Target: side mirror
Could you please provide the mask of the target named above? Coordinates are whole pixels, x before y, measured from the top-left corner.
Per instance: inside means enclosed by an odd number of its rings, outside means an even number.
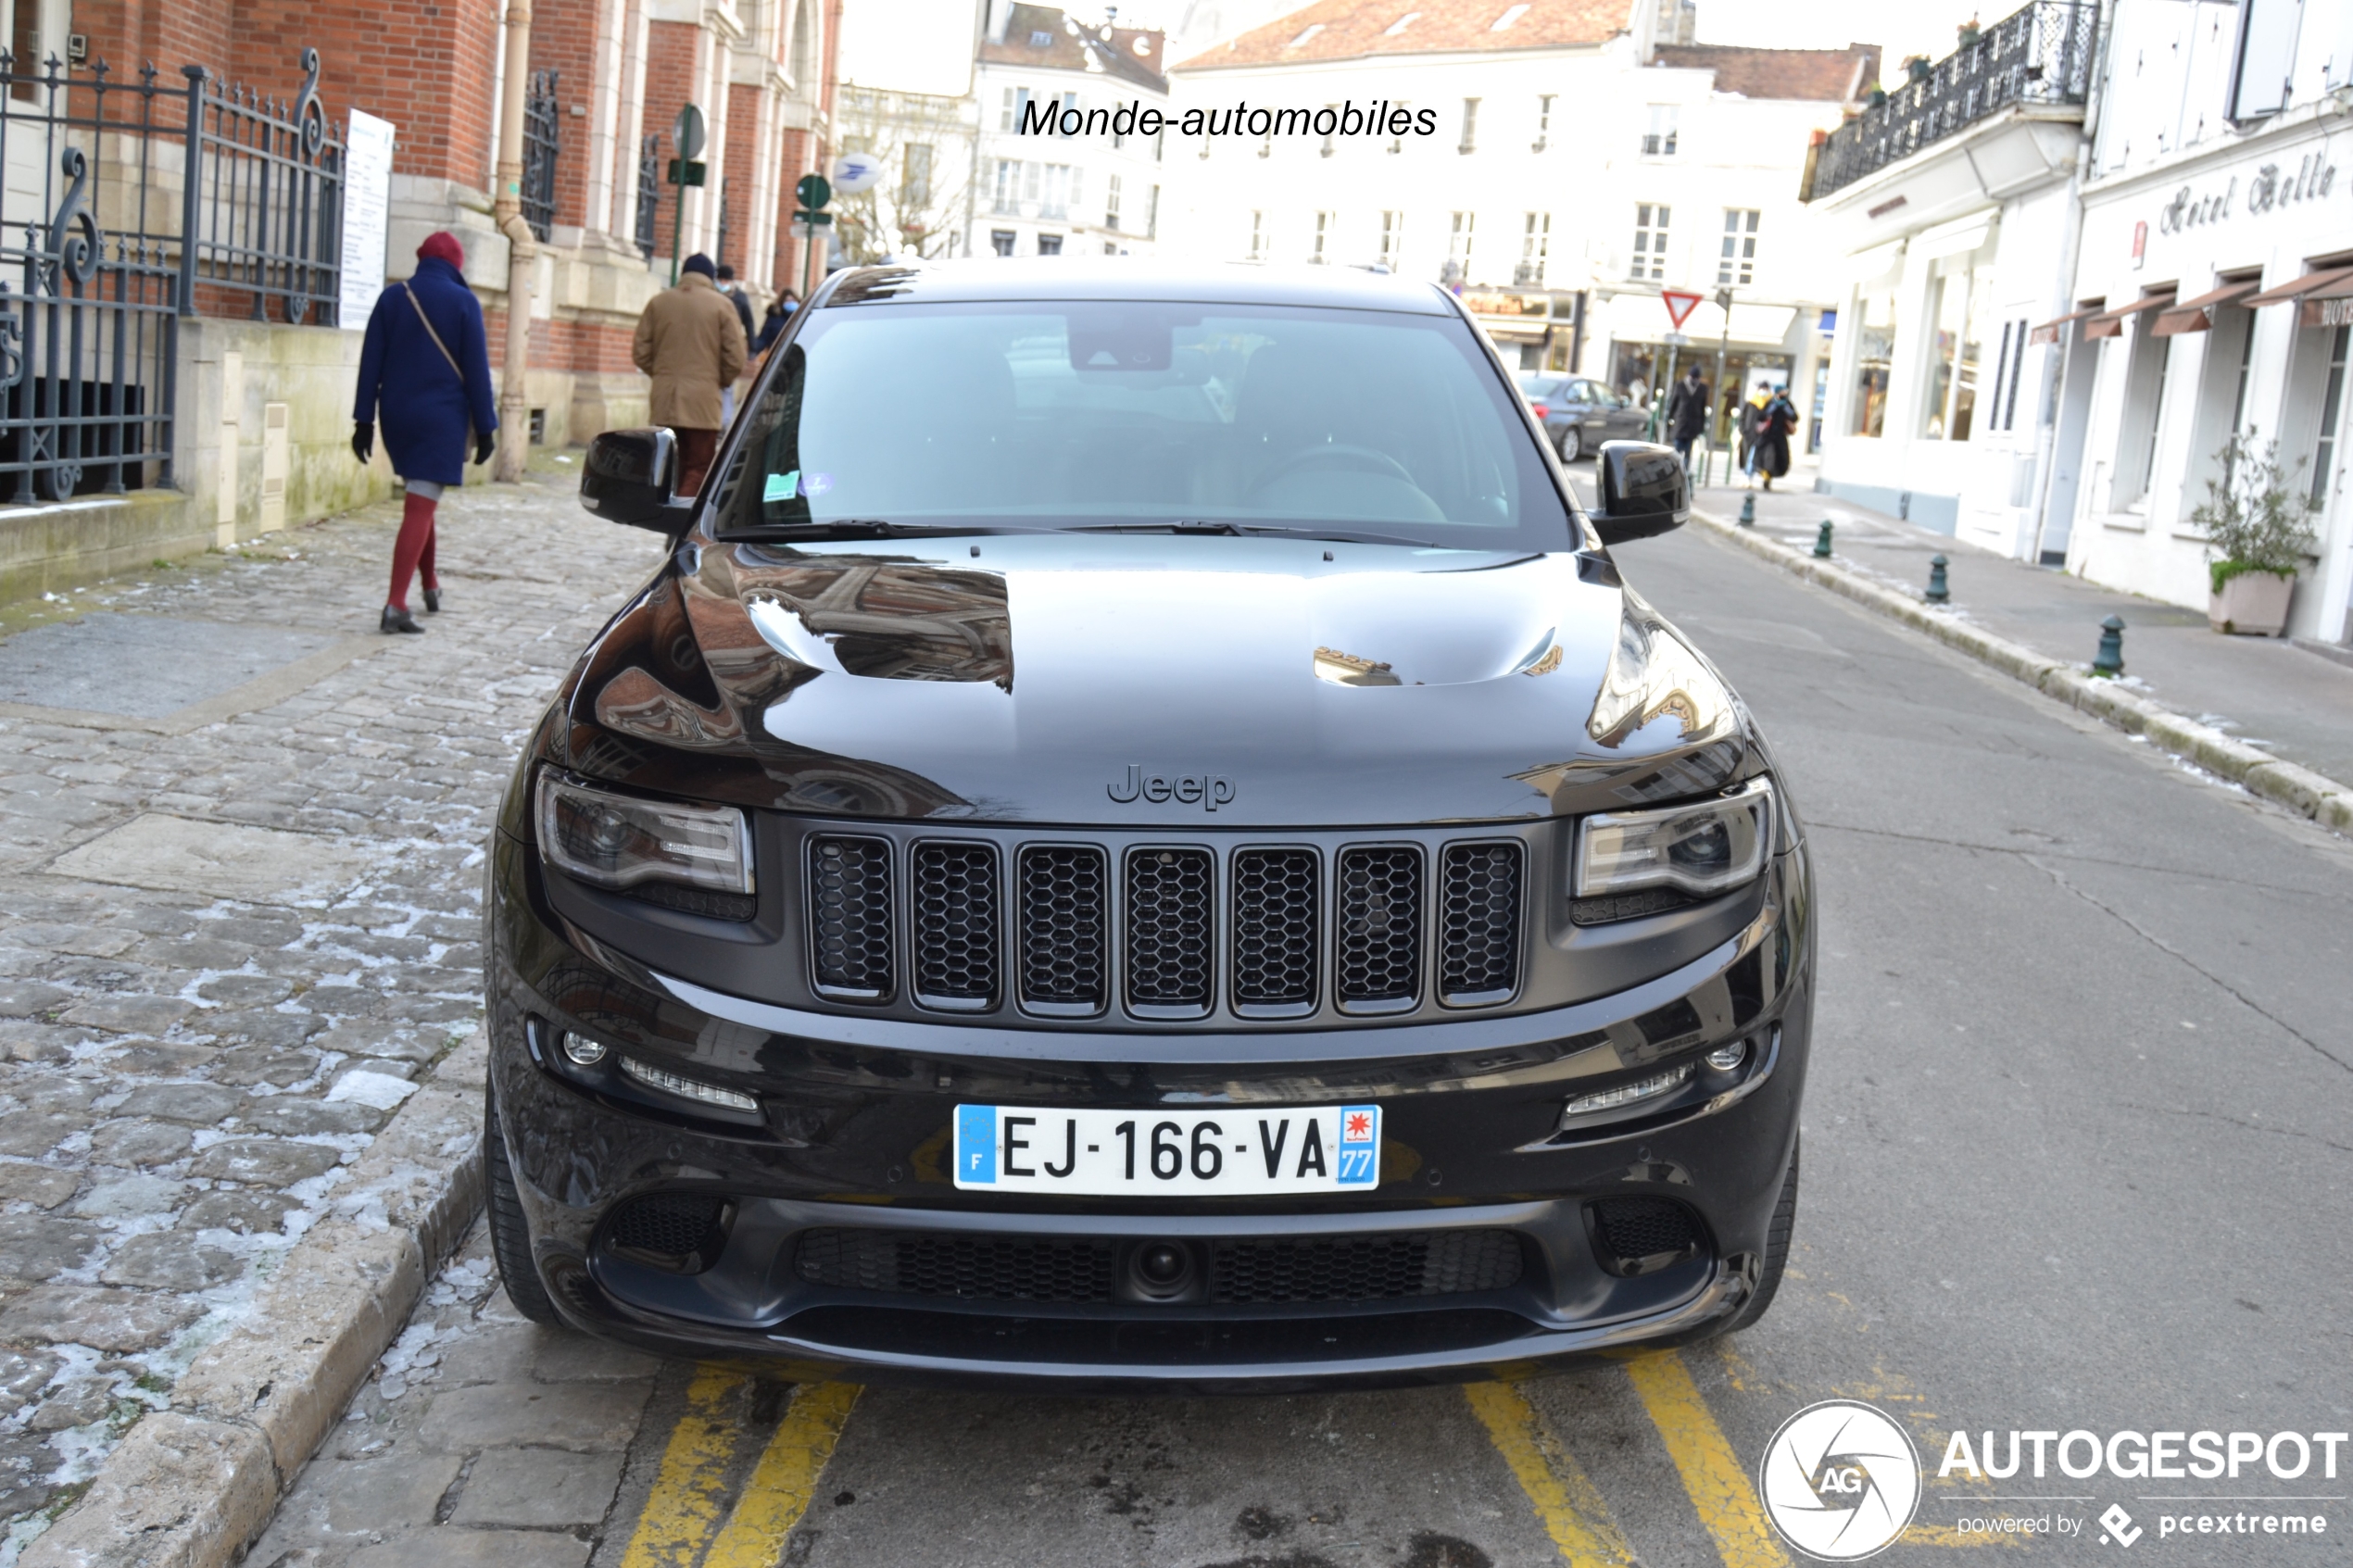
[[[679,470],[676,439],[671,429],[656,428],[605,432],[592,440],[584,468],[580,494],[582,505],[604,520],[673,535],[683,533],[692,522],[694,503],[674,501],[672,491]]]
[[[1689,478],[1680,458],[1670,447],[1635,441],[1611,441],[1600,446],[1596,465],[1601,504],[1591,519],[1604,546],[1663,533],[1688,521],[1691,503]]]

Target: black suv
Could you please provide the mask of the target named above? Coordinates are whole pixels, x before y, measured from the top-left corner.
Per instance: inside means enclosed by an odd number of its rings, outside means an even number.
[[[995,261],[840,272],[795,317],[695,499],[675,498],[671,432],[608,433],[587,456],[584,505],[672,538],[663,565],[583,654],[526,748],[501,813],[488,877],[489,1170],[496,1258],[520,1311],[665,1352],[776,1357],[809,1374],[1080,1387],[1269,1388],[1456,1378],[1635,1343],[1687,1341],[1754,1322],[1772,1299],[1790,1243],[1814,960],[1802,832],[1751,716],[1703,657],[1623,583],[1604,546],[1681,521],[1688,490],[1671,452],[1622,442],[1599,454],[1600,509],[1583,513],[1507,370],[1455,301],[1438,288],[1355,272]]]

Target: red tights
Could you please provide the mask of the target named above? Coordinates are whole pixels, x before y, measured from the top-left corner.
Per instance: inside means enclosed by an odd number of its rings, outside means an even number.
[[[406,495],[402,521],[396,543],[388,606],[406,611],[408,586],[412,574],[421,574],[424,588],[438,589],[434,552],[436,500],[411,492]]]

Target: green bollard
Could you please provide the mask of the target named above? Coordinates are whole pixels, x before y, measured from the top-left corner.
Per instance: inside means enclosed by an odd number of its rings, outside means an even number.
[[[1818,535],[1811,552],[1816,558],[1830,558],[1832,554],[1832,522],[1826,518],[1820,524]]]
[[[1754,527],[1755,513],[1755,499],[1754,494],[1744,495],[1739,518],[1739,525],[1745,527]]]
[[[1925,595],[1927,601],[1935,604],[1948,603],[1950,596],[1947,577],[1948,558],[1940,553],[1931,557],[1930,576]]]
[[[2121,647],[2121,636],[2126,624],[2120,616],[2112,614],[2101,623],[2102,632],[2096,654],[2092,665],[2092,673],[2096,677],[2115,678],[2123,675],[2124,668]]]

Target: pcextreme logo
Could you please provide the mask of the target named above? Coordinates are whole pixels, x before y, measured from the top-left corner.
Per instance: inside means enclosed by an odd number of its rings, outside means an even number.
[[[1897,1539],[1913,1520],[1922,1494],[1921,1466],[1911,1438],[1894,1420],[1870,1405],[1835,1399],[1806,1407],[1784,1423],[1768,1445],[1758,1475],[1759,1499],[1777,1530],[1799,1553],[1824,1562],[1853,1562],[1874,1555]]]

